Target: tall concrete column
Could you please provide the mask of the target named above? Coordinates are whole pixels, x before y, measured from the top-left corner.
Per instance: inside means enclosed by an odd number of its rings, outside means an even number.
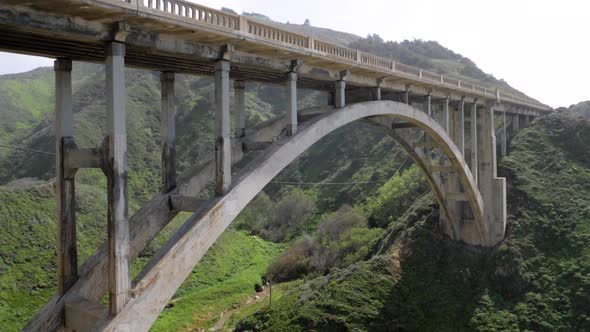
[[[229,86],[230,82],[229,78],[230,62],[226,60],[218,60],[215,65],[215,103],[216,107],[215,118],[215,130],[216,140],[215,144],[216,170],[216,185],[215,187],[217,195],[225,195],[228,191],[231,185],[231,145],[230,136],[231,130],[230,109],[229,105],[230,101],[230,90]]]
[[[430,116],[431,118],[432,116],[432,110],[431,99],[431,95],[429,92],[429,94],[425,96],[424,103],[424,112]]]
[[[346,106],[345,94],[346,86],[346,81],[342,80],[338,80],[335,84],[335,99],[334,104],[336,108],[342,108]]]
[[[236,126],[235,135],[238,137],[245,137],[246,118],[245,95],[245,81],[234,81],[234,110],[236,113]]]
[[[455,120],[455,142],[461,153],[465,159],[465,111],[464,109],[465,103],[462,99],[458,105],[457,112]]]
[[[371,91],[373,101],[380,101],[381,99],[381,87],[373,87]]]
[[[287,126],[286,128],[288,137],[296,134],[297,130],[297,107],[298,109],[297,100],[297,72],[289,72],[287,75]]]
[[[463,155],[464,153],[464,103],[462,99],[457,106],[457,112],[450,112],[450,124],[449,133],[455,143]],[[456,201],[447,199],[447,205],[449,216],[452,220],[447,220],[447,218],[444,214],[440,214],[440,219],[441,229],[446,232],[451,229],[453,230],[454,234],[446,234],[450,236],[459,235],[462,218],[461,209],[463,202]],[[447,174],[448,180],[445,187],[446,192],[449,193],[461,192],[460,183],[457,172],[450,172]]]
[[[527,114],[525,114],[524,117],[524,127],[526,128],[530,126],[530,116]]]
[[[441,118],[441,124],[447,133],[447,134],[451,135],[450,124],[449,103],[449,98],[444,98],[443,101],[442,106],[443,106]]]
[[[176,155],[175,138],[176,140],[175,125],[176,114],[174,89],[175,83],[175,73],[171,72],[162,72],[160,76],[161,82],[161,114],[160,118],[161,144],[162,182],[162,192],[168,192],[176,187]]]
[[[477,105],[477,101],[475,101],[472,106],[471,111],[471,168],[472,174],[476,183],[478,183],[478,136]]]
[[[55,131],[56,153],[56,174],[57,236],[58,268],[58,290],[61,295],[65,294],[78,279],[77,260],[75,192],[75,185],[74,174],[66,169],[64,163],[65,155],[68,145],[73,144],[73,134],[72,83],[71,73],[72,67],[72,61],[68,59],[57,59],[54,64],[55,74]]]
[[[404,90],[402,97],[403,101],[402,102],[408,105],[410,105],[410,92],[411,91],[407,90],[405,92]]]
[[[520,129],[519,126],[519,114],[517,113],[513,115],[512,126],[512,134],[515,135],[518,131]]]
[[[507,128],[506,117],[506,113],[505,109],[503,110],[502,111],[502,133],[501,152],[501,156],[503,157],[507,155]]]
[[[106,171],[108,183],[108,252],[110,313],[114,315],[119,314],[128,301],[130,295],[129,250],[130,243],[128,218],[127,167],[126,107],[125,66],[125,44],[117,42],[112,42],[107,45],[106,54],[106,88],[108,156],[106,163]]]
[[[484,202],[484,221],[486,225],[486,239],[488,247],[494,245],[504,238],[506,219],[506,185],[505,178],[497,178],[497,172],[496,149],[496,143],[493,106],[489,106],[483,110],[480,118],[481,128],[479,150],[479,186],[481,195]]]

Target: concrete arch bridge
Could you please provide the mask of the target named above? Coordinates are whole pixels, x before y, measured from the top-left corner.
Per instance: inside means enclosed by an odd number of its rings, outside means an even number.
[[[363,120],[381,128],[404,148],[425,173],[441,207],[441,230],[454,239],[478,246],[491,247],[503,239],[506,221],[506,184],[496,173],[497,135],[500,155],[505,155],[507,137],[551,109],[538,101],[513,91],[507,92],[410,66],[283,29],[267,23],[179,0],[0,0],[0,50],[55,58],[56,95],[56,171],[58,246],[58,292],[26,326],[27,331],[52,331],[64,328],[79,331],[147,331],[186,277],[217,238],[254,196],[281,170],[318,140],[348,123]],[[131,217],[127,212],[127,156],[125,66],[161,72],[161,94],[162,190]],[[178,175],[176,171],[174,84],[176,73],[213,76],[215,80],[215,157]],[[95,147],[77,147],[73,132],[72,61],[104,63],[106,76],[107,133],[103,144]],[[108,181],[108,241],[82,265],[78,265],[76,239],[75,172],[82,168],[101,168]],[[287,90],[287,109],[284,116],[270,120],[254,128],[245,128],[245,86],[246,82],[280,85]],[[156,254],[135,280],[130,280],[129,263],[181,211],[190,211],[194,214]],[[326,105],[306,110],[297,110],[297,92],[301,88],[322,91],[327,95]],[[254,150],[260,152],[232,177],[232,166]],[[214,182],[216,195],[207,200],[196,199],[208,182]],[[231,136],[230,107],[237,114],[236,136]],[[98,304],[107,292],[110,298],[108,307]]]

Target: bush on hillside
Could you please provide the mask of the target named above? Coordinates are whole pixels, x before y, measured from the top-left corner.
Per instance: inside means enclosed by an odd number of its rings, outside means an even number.
[[[278,202],[274,202],[262,191],[241,214],[237,223],[238,227],[248,231],[252,234],[258,235],[265,239],[275,242],[282,242],[291,240],[303,234],[303,228],[304,222],[315,212],[315,204],[312,199],[306,196],[304,192],[298,189],[294,189],[284,195]]]
[[[297,241],[269,266],[267,277],[276,281],[286,281],[296,279],[311,274],[325,274],[335,267],[344,267],[361,260],[367,259],[373,247],[383,233],[383,229],[368,229],[366,218],[350,207],[345,205],[330,217],[320,223],[314,237],[307,236]]]

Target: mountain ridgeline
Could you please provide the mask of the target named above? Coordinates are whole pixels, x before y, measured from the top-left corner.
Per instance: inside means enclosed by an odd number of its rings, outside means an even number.
[[[590,120],[590,101],[538,119],[512,139],[508,156],[499,162],[499,174],[508,178],[509,219],[506,240],[488,252],[448,240],[438,228],[438,208],[424,177],[392,139],[364,122],[350,124],[325,137],[289,166],[253,200],[197,266],[152,327],[153,331],[199,330],[278,331],[314,330],[318,331],[495,330],[590,330],[590,170]],[[19,331],[56,290],[56,237],[54,187],[54,80],[51,68],[40,68],[27,73],[0,76],[0,331]],[[157,73],[134,69],[126,70],[130,214],[159,191],[161,171],[159,145],[160,80]],[[470,60],[432,41],[385,42],[376,34],[366,38],[307,25],[284,24],[254,13],[249,15],[292,30],[447,75],[519,93],[503,81],[485,73]],[[176,76],[177,133],[177,160],[179,172],[213,157],[213,82],[210,77]],[[100,65],[75,63],[73,75],[75,138],[79,147],[92,147],[101,143],[105,128],[104,68]],[[106,180],[99,170],[81,170],[76,177],[79,261],[83,262],[106,238]],[[247,127],[284,113],[287,96],[283,88],[248,82],[246,89]],[[131,264],[134,276],[189,215],[181,213]],[[315,91],[300,91],[299,109],[325,104],[326,94]],[[272,284],[272,306],[265,288]],[[213,193],[210,187],[201,196],[208,197]]]

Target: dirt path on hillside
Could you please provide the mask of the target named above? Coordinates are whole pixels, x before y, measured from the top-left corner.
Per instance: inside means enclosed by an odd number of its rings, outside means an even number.
[[[223,328],[227,320],[237,311],[249,305],[261,302],[269,296],[270,292],[269,286],[267,287],[261,292],[256,294],[259,298],[251,297],[245,301],[237,308],[232,309],[226,311],[221,314],[220,318],[210,330],[211,331],[223,331]]]

